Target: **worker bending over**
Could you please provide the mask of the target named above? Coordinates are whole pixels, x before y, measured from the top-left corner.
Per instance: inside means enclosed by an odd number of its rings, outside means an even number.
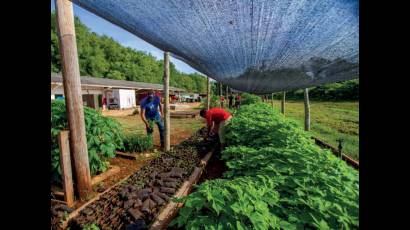
[[[148,135],[152,134],[154,130],[153,127],[153,123],[156,123],[158,127],[159,131],[160,137],[161,148],[164,148],[164,131],[163,110],[161,104],[161,100],[159,96],[155,95],[155,93],[153,90],[149,91],[147,96],[140,102],[141,112],[141,117],[146,126],[147,133]]]
[[[221,147],[222,151],[225,147],[226,142],[225,139],[225,128],[232,116],[231,114],[223,109],[219,108],[213,108],[208,110],[202,109],[200,112],[200,116],[206,119],[207,123],[207,127],[208,129],[206,134],[206,138],[212,133],[216,133],[218,134],[221,145]]]

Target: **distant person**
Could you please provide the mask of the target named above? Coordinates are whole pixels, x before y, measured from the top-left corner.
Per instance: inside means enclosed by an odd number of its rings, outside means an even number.
[[[232,116],[230,113],[221,108],[213,108],[208,110],[202,109],[200,112],[200,116],[206,119],[207,123],[207,132],[205,136],[207,138],[212,133],[218,134],[221,145],[221,149],[223,150],[224,149],[226,144],[225,137],[225,128]]]
[[[237,94],[236,98],[235,99],[235,105],[236,109],[239,109],[241,104],[241,98],[240,94]]]
[[[102,103],[103,105],[103,111],[105,111],[107,107],[107,101],[106,97],[103,97]]]
[[[229,108],[231,109],[233,107],[233,103],[234,97],[231,93],[228,98]]]
[[[154,94],[156,93],[152,90],[150,90],[147,96],[143,99],[142,100],[140,104],[141,110],[141,117],[146,126],[147,134],[152,134],[154,130],[153,125],[155,122],[157,125],[159,130],[160,138],[161,148],[164,148],[164,131],[163,110],[161,104],[161,100],[159,96]]]
[[[221,109],[222,107],[223,109],[225,100],[224,96],[220,96]]]

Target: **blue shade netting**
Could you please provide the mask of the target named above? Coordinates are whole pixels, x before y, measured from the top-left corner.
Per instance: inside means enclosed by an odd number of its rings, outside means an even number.
[[[359,60],[358,56],[359,30],[358,1],[348,0],[195,0],[73,0],[74,3],[123,28],[159,48],[171,52],[173,56],[184,61],[202,73],[237,90],[255,93],[270,93],[314,86],[322,84],[358,78]]]

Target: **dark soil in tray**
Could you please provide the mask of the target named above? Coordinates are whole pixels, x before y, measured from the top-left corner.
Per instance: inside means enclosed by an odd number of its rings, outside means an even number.
[[[217,179],[222,177],[224,172],[226,172],[228,168],[227,167],[225,161],[221,160],[220,157],[220,149],[216,148],[205,169],[201,177],[198,182],[198,184],[202,183],[207,180]]]
[[[205,141],[202,137],[204,130],[202,129],[180,144],[175,146],[168,153],[163,153],[158,157],[152,160],[148,165],[144,166],[138,171],[121,184],[117,186],[86,207],[77,217],[70,221],[69,225],[71,230],[81,229],[91,224],[97,225],[101,230],[110,229],[124,229],[133,225],[135,227],[148,226],[163,207],[193,171],[195,167],[199,165],[199,160],[215,147],[215,139]],[[145,229],[143,228],[131,228],[134,229]],[[54,225],[55,229],[59,229]]]

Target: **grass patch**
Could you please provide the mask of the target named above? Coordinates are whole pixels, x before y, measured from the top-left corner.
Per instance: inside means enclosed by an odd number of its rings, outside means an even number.
[[[205,120],[200,118],[196,119],[188,118],[190,119],[176,118],[171,118],[171,145],[173,142],[173,140],[179,140],[189,134],[190,135],[205,125]],[[112,118],[118,121],[122,125],[124,133],[127,135],[136,135],[145,137],[147,135],[145,125],[139,115],[132,116],[112,117]],[[159,145],[159,135],[157,126],[154,123],[154,145]]]
[[[344,139],[343,147],[344,153],[357,160],[359,159],[359,101],[351,102],[334,102],[312,101],[310,102],[311,110],[311,131],[313,135],[336,147],[338,146],[337,139],[341,138]],[[290,118],[292,118],[303,127],[304,125],[304,105],[302,100],[288,100],[285,105],[285,115]],[[280,110],[280,100],[274,100],[274,108]]]

